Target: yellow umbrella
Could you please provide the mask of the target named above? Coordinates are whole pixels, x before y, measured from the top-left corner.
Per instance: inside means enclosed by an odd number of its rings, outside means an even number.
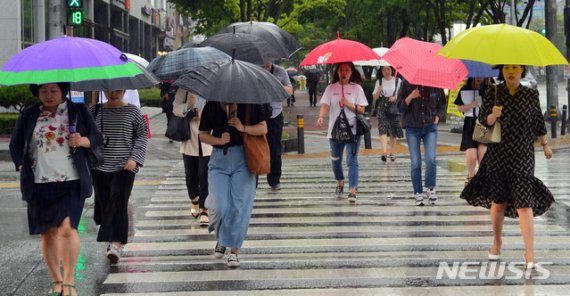
[[[493,65],[502,64],[513,64],[542,66],[562,64],[568,64],[568,62],[554,45],[547,39],[534,31],[506,24],[496,24],[472,28],[465,31],[452,38],[438,53],[443,56],[449,58],[457,58],[478,61]]]

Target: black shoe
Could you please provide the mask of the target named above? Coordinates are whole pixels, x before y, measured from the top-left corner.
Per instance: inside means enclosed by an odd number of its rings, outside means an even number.
[[[356,194],[354,193],[349,193],[348,195],[348,199],[349,203],[355,203],[356,201]]]
[[[277,185],[270,186],[272,191],[279,191],[281,189],[280,184],[280,183],[275,184]]]
[[[382,162],[387,162],[387,157],[384,153],[381,157]]]
[[[338,198],[342,198],[343,196],[343,186],[341,186],[337,185],[336,190],[336,197]]]

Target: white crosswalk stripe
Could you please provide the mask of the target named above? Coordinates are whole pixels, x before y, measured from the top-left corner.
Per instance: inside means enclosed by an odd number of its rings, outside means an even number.
[[[151,199],[146,204],[137,204],[131,242],[125,246],[123,259],[112,268],[102,284],[105,296],[148,295],[182,296],[199,295],[211,296],[226,295],[442,295],[524,294],[526,279],[512,279],[505,276],[495,279],[437,279],[440,264],[471,263],[471,273],[476,275],[483,266],[487,266],[487,252],[492,240],[492,229],[488,210],[469,206],[458,197],[463,185],[464,171],[462,155],[438,164],[438,206],[416,207],[412,196],[408,160],[399,157],[396,163],[381,164],[378,156],[360,156],[360,186],[356,205],[349,205],[348,200],[334,197],[334,183],[329,159],[300,159],[283,161],[282,190],[273,194],[261,176],[248,235],[240,254],[241,267],[237,270],[228,270],[224,260],[213,259],[214,237],[191,216],[181,163],[172,167]],[[535,238],[536,258],[553,264],[545,265],[551,275],[545,279],[531,279],[534,292],[547,295],[564,295],[569,286],[556,284],[570,282],[570,236],[566,228],[546,215],[535,218]],[[517,220],[506,219],[504,229],[502,262],[522,264],[524,247]],[[547,173],[538,160],[537,176]],[[568,188],[557,184],[563,191]],[[494,286],[498,281],[504,285]]]

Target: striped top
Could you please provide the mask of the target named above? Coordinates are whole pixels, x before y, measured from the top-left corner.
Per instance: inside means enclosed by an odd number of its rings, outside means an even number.
[[[137,166],[133,172],[137,173],[139,169],[144,163],[148,139],[147,124],[141,112],[136,106],[129,104],[129,105],[118,107],[104,107],[96,112],[95,122],[102,133],[106,144],[102,147],[104,158],[104,163],[100,166],[96,167],[95,170],[103,172],[114,172],[121,171],[128,160],[132,159],[137,162]],[[95,114],[96,105],[90,108],[91,115]]]

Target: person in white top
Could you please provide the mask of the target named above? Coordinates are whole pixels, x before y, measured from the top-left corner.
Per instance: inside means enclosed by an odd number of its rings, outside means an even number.
[[[200,116],[205,105],[205,100],[183,89],[179,88],[176,93],[173,103],[173,112],[174,116],[184,117],[189,112],[193,112],[194,116],[190,123],[189,128],[191,132],[191,136],[189,140],[181,142],[180,147],[180,153],[182,153],[185,171],[185,178],[188,194],[192,202],[191,211],[191,215],[196,218],[200,215],[200,226],[207,227],[209,223],[208,212],[205,206],[205,201],[208,195],[208,163],[213,149],[211,145],[200,142],[198,136],[199,130]]]
[[[382,66],[377,74],[378,78],[373,92],[373,96],[375,111],[378,121],[378,127],[382,151],[381,161],[387,162],[387,152],[388,136],[390,139],[390,152],[389,156],[391,161],[395,161],[395,150],[397,138],[403,138],[403,131],[401,127],[399,111],[397,99],[398,99],[398,92],[402,81],[398,78],[394,77],[395,71],[391,66]]]
[[[137,106],[140,110],[141,107],[139,94],[137,89],[133,90],[129,89],[124,91],[126,92],[125,93],[123,98],[123,102]],[[106,97],[104,92],[101,92],[102,99],[102,103],[106,103],[107,101],[107,97]]]
[[[331,149],[331,156],[333,172],[337,183],[336,195],[339,199],[343,196],[344,186],[344,177],[342,167],[342,162],[343,152],[346,147],[346,159],[349,170],[349,189],[348,200],[352,203],[356,202],[356,194],[358,186],[358,151],[360,144],[360,137],[356,136],[354,143],[347,144],[338,142],[332,138],[332,132],[335,121],[339,117],[342,107],[350,124],[353,135],[356,135],[356,113],[363,115],[365,108],[368,104],[364,91],[360,84],[362,80],[360,74],[351,62],[337,64],[334,74],[333,83],[326,88],[320,101],[321,107],[317,123],[317,127],[322,127],[324,122],[324,117],[328,115],[329,120],[327,137],[328,136]]]

